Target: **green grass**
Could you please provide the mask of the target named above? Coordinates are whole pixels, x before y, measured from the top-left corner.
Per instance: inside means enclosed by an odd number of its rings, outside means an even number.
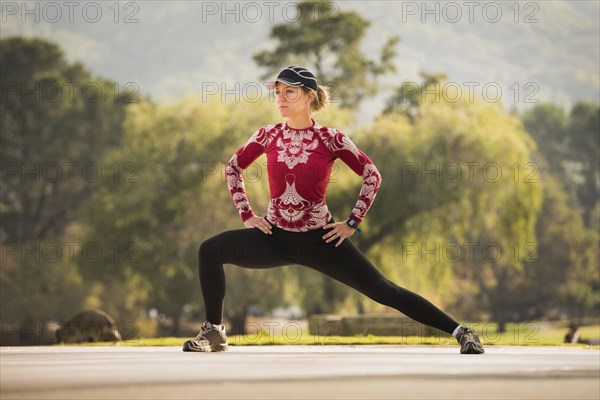
[[[268,335],[268,333],[250,335],[235,335],[227,337],[229,344],[235,346],[268,345],[379,345],[383,344],[406,345],[456,345],[455,339],[450,336],[439,336],[427,337],[413,336],[409,337],[395,336],[316,336],[304,334],[299,336]],[[498,332],[496,324],[486,323],[469,323],[478,333],[484,345],[553,346],[571,346],[588,347],[582,344],[563,344],[563,338],[567,330],[560,326],[548,326],[535,322],[507,324],[506,331],[502,333]],[[181,346],[187,338],[175,337],[166,337],[162,338],[142,338],[129,340],[116,344],[127,346]],[[588,339],[598,339],[600,335],[600,325],[581,327],[581,337]],[[82,344],[99,346],[115,345],[111,343]],[[591,346],[596,349],[600,346]]]

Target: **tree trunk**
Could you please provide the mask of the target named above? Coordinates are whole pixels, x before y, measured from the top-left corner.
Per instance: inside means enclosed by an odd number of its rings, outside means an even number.
[[[498,274],[497,281],[497,287],[491,292],[493,320],[498,324],[498,332],[503,333],[506,331],[507,313],[511,306],[506,285],[507,274],[503,271]]]
[[[182,308],[181,307],[176,310],[176,311],[172,317],[173,319],[173,325],[171,331],[171,336],[175,337],[179,337],[180,331],[181,316],[182,312]]]
[[[237,335],[241,335],[245,334],[245,330],[247,318],[247,314],[245,312],[241,313],[237,313],[227,316],[231,326],[228,327],[228,334]]]

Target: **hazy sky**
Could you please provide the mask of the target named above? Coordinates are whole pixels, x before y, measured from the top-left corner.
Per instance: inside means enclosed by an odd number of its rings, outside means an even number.
[[[360,119],[368,119],[378,112],[394,87],[404,80],[419,81],[418,71],[446,72],[454,86],[459,87],[463,95],[487,96],[491,102],[501,98],[505,105],[525,108],[537,101],[550,101],[567,106],[579,99],[599,100],[600,1],[449,1],[337,1],[331,14],[314,6],[313,18],[324,23],[334,23],[336,13],[353,10],[372,23],[363,42],[363,51],[375,58],[387,36],[399,35],[402,41],[397,45],[396,72],[384,80],[385,88],[379,97],[364,104]],[[180,96],[187,92],[202,93],[217,86],[231,93],[228,100],[244,95],[243,88],[260,82],[261,70],[253,62],[252,53],[274,46],[268,35],[274,24],[297,22],[297,3],[292,1],[146,1],[20,2],[2,1],[1,8],[1,37],[16,35],[39,36],[59,43],[70,60],[80,60],[94,73],[122,84],[133,82],[145,93],[158,100]]]

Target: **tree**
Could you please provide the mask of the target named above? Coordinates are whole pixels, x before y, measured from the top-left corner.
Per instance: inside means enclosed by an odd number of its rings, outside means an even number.
[[[522,314],[535,318],[547,316],[560,317],[562,313],[575,317],[582,317],[586,315],[597,315],[599,303],[600,275],[597,266],[598,261],[596,252],[598,240],[598,232],[585,227],[581,216],[576,209],[570,207],[567,195],[556,178],[549,174],[543,174],[543,203],[536,226],[537,240],[536,257],[526,264],[526,277],[521,288],[523,308]]]
[[[582,210],[583,217],[586,224],[589,228],[593,224],[592,217],[593,212],[599,203],[600,195],[600,166],[599,162],[600,146],[600,105],[587,102],[579,102],[571,109],[568,133],[570,148],[570,158],[580,162],[581,166],[580,176],[583,178],[577,187],[577,198]]]
[[[57,45],[43,40],[16,37],[2,40],[0,48],[0,71],[2,83],[0,90],[0,118],[2,173],[2,190],[0,194],[3,240],[21,243],[60,237],[68,223],[74,220],[75,210],[85,203],[101,173],[107,174],[110,166],[102,166],[97,163],[106,150],[119,144],[122,132],[121,127],[127,102],[135,99],[130,92],[121,91],[106,80],[94,77],[79,63],[70,64],[65,61],[64,55]]]
[[[385,114],[393,112],[404,114],[409,118],[411,122],[415,122],[416,118],[418,117],[420,106],[430,95],[437,96],[440,92],[440,85],[447,80],[447,75],[443,73],[428,73],[423,71],[419,74],[423,79],[423,83],[409,82],[403,82],[396,90],[394,95],[388,100],[383,112]]]
[[[81,278],[75,264],[75,258],[82,245],[77,236],[77,211],[86,204],[98,181],[110,174],[110,166],[99,164],[103,154],[120,143],[122,131],[121,127],[128,101],[136,101],[132,93],[117,87],[107,80],[95,77],[80,63],[68,63],[62,51],[56,44],[37,38],[12,37],[0,40],[0,151],[2,182],[0,193],[1,238],[3,259],[0,274],[0,302],[2,306],[2,320],[35,324],[51,320],[65,319],[85,302],[89,287]]]
[[[273,51],[263,50],[253,56],[256,63],[267,70],[262,79],[270,78],[284,66],[298,64],[313,68],[320,83],[331,86],[334,99],[341,99],[341,107],[356,110],[363,99],[373,96],[378,92],[377,79],[387,73],[396,71],[392,61],[396,54],[394,47],[400,39],[396,36],[388,38],[383,47],[378,61],[368,59],[360,49],[360,44],[370,23],[351,10],[338,12],[335,4],[328,0],[298,2],[299,21],[295,23],[287,23],[276,25],[272,28],[270,36],[278,42]]]
[[[544,200],[537,227],[539,261],[528,264],[527,279],[524,283],[527,306],[535,311],[535,316],[546,315],[556,317],[566,314],[575,317],[597,313],[600,281],[597,268],[598,226],[598,211],[600,203],[598,199],[598,134],[599,106],[581,101],[573,107],[569,115],[560,107],[550,104],[540,104],[523,115],[524,124],[538,144],[538,152],[534,155],[539,162],[541,174],[543,178]]]
[[[550,104],[540,104],[527,111],[523,116],[525,126],[539,146],[539,155],[542,162],[542,167],[558,178],[564,188],[569,194],[571,205],[580,209],[587,227],[593,224],[591,217],[594,209],[598,206],[598,201],[600,193],[600,168],[598,163],[600,120],[600,105],[587,102],[579,102],[573,106],[569,115],[560,107]]]

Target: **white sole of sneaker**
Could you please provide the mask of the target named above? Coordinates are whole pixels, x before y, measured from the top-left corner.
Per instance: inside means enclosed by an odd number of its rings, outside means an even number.
[[[186,341],[183,346],[183,351],[186,352],[211,352],[212,350],[210,346],[209,345],[203,346],[199,346],[191,341]]]

